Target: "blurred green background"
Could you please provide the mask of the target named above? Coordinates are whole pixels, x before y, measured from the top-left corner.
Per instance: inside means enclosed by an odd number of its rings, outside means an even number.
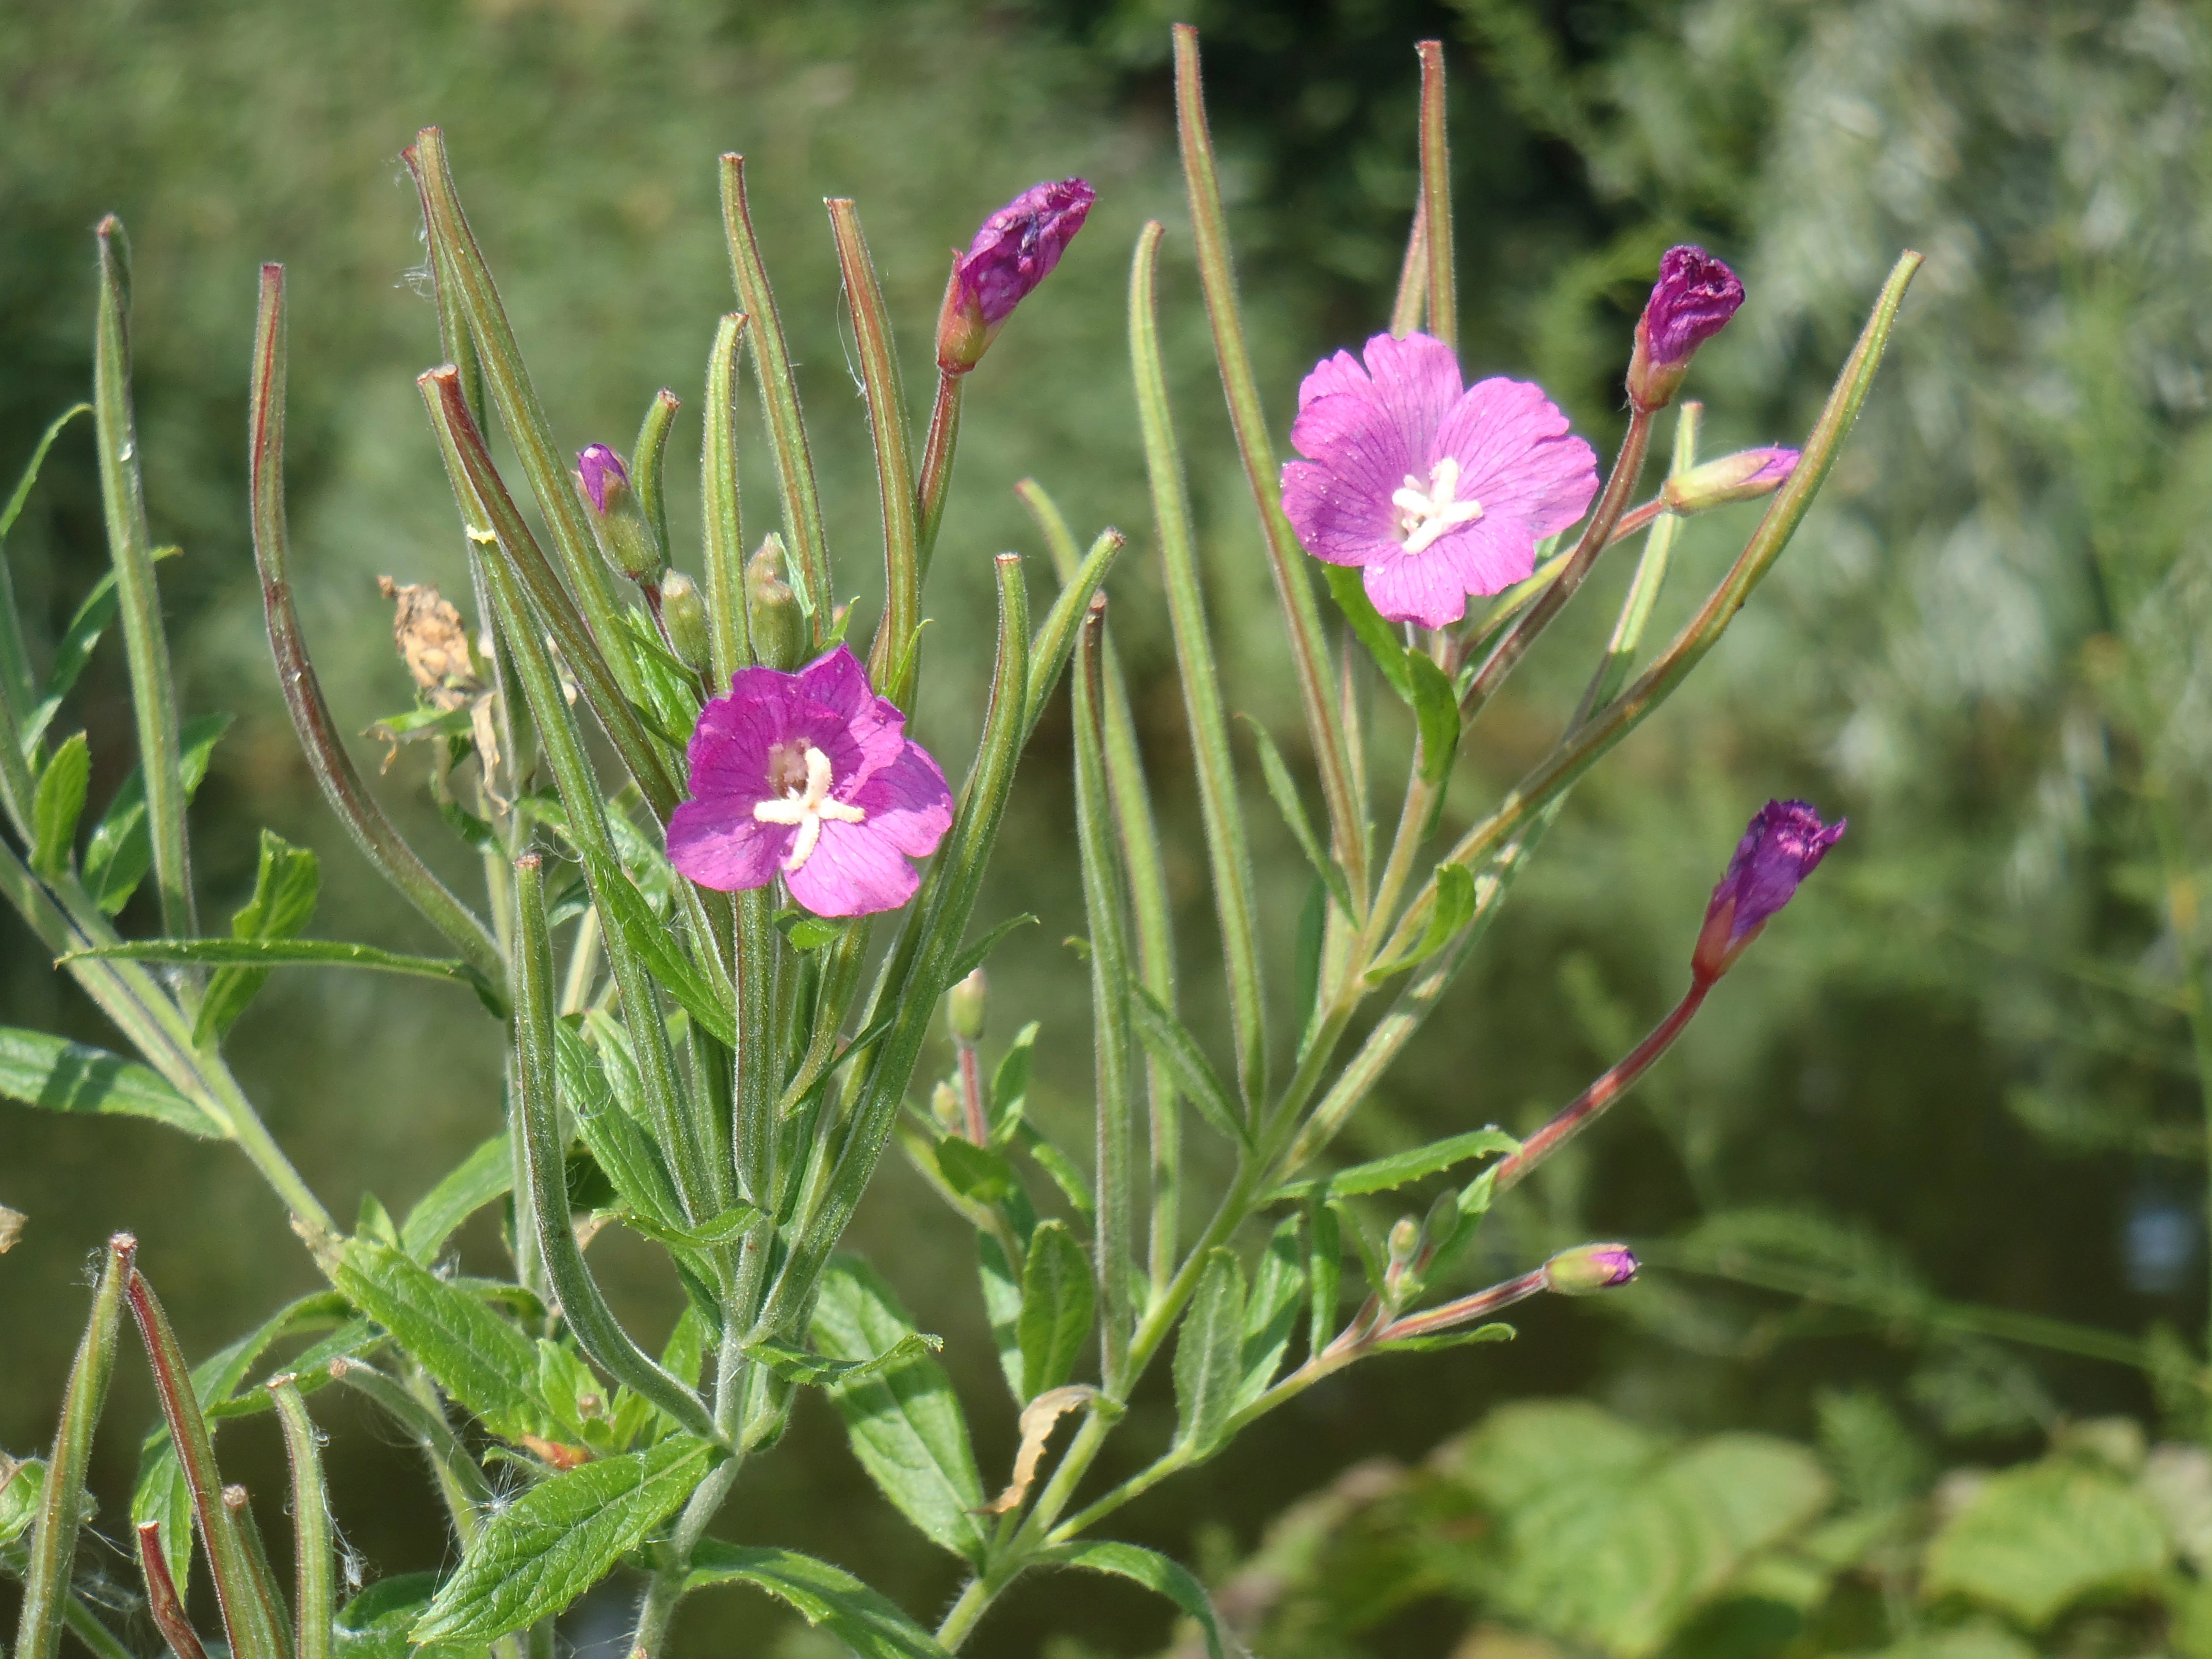
[[[1698,362],[1711,449],[1802,435],[1883,273],[1903,246],[1929,258],[1844,465],[1777,573],[1687,690],[1573,797],[1539,862],[1437,1021],[1346,1139],[1364,1157],[1492,1121],[1526,1127],[1613,1059],[1678,993],[1706,892],[1747,817],[1768,796],[1803,793],[1851,834],[1632,1103],[1497,1217],[1480,1268],[1592,1236],[1649,1243],[1657,1266],[1603,1304],[1532,1305],[1510,1346],[1380,1364],[1337,1380],[1124,1517],[1126,1535],[1220,1567],[1250,1548],[1269,1516],[1374,1453],[1413,1458],[1502,1401],[1579,1393],[1656,1431],[1809,1437],[1844,1388],[1885,1403],[1933,1465],[2026,1456],[2073,1419],[2121,1413],[2194,1433],[2187,1395],[2139,1369],[1996,1342],[1923,1316],[1922,1293],[2196,1344],[2203,1325],[2203,1114],[2187,1019],[2203,947],[2212,33],[2202,8],[2093,0],[1209,0],[1175,10],[1203,29],[1216,133],[1259,368],[1279,438],[1303,369],[1382,326],[1414,194],[1413,42],[1447,40],[1469,373],[1542,380],[1601,451],[1618,438],[1628,334],[1658,252],[1697,239],[1736,264],[1752,295]],[[1231,448],[1192,274],[1165,64],[1170,13],[1150,0],[477,0],[300,8],[278,0],[0,4],[0,475],[90,377],[92,225],[106,210],[129,225],[136,252],[136,373],[148,498],[157,539],[185,556],[161,568],[188,712],[234,710],[194,817],[197,875],[210,916],[250,889],[254,830],[264,824],[325,861],[319,933],[427,949],[322,813],[267,665],[245,523],[245,383],[258,261],[280,259],[291,276],[291,513],[305,623],[335,706],[351,727],[408,706],[378,574],[466,589],[449,496],[410,378],[435,358],[414,197],[396,155],[421,124],[441,125],[465,198],[563,441],[623,446],[664,384],[693,404],[716,316],[733,306],[714,198],[714,156],[741,149],[813,428],[842,580],[871,608],[873,487],[821,197],[857,197],[919,393],[948,247],[1036,179],[1080,173],[1097,210],[972,380],[952,504],[932,581],[920,732],[940,757],[972,742],[988,639],[989,554],[1042,551],[1010,491],[1034,474],[1084,532],[1117,523],[1133,538],[1112,583],[1183,916],[1186,1002],[1196,1029],[1219,1011],[1204,876],[1121,337],[1127,254],[1141,222],[1169,225],[1163,306],[1231,707],[1289,740],[1297,716],[1248,498]],[[58,1121],[0,1103],[0,1200],[29,1212],[24,1240],[0,1262],[0,1444],[20,1455],[49,1434],[88,1283],[84,1263],[109,1231],[143,1240],[143,1260],[198,1355],[314,1280],[276,1207],[236,1158],[131,1121]],[[468,1000],[410,982],[310,975],[280,978],[231,1045],[234,1063],[308,1181],[338,1213],[410,1201],[496,1124],[496,1043]],[[1036,911],[996,961],[995,1037],[1042,1020],[1041,1110],[1083,1121],[1089,1040],[1064,714],[1040,731],[1015,799],[986,916]],[[866,1486],[826,1410],[801,1413],[723,1525],[799,1545],[868,1576],[927,1614],[957,1587]],[[855,1230],[971,1387],[987,1470],[1012,1455],[962,1231],[892,1160]],[[1608,625],[1625,568],[1602,572],[1469,737],[1450,812],[1463,824],[1549,744]],[[82,424],[59,447],[6,550],[34,635],[51,640],[104,565],[90,437]],[[420,1474],[375,1424],[333,1406],[333,1496],[370,1576],[440,1564]],[[1020,1592],[982,1628],[974,1651],[1152,1651],[1167,1638],[1157,1607],[1067,1580]],[[12,917],[0,921],[0,1020],[110,1040]],[[90,732],[96,804],[131,763],[129,702],[112,644],[71,717]],[[111,1537],[150,1422],[143,1380],[122,1366],[95,1470]],[[1253,793],[1261,878],[1280,986],[1307,878],[1289,837]],[[1449,1650],[1464,1605],[1415,1595],[1383,1610],[1346,1650]],[[1711,1276],[1729,1237],[1844,1288],[1818,1309]],[[700,1601],[684,1615],[690,1651],[804,1640],[764,1605]],[[1745,507],[1691,527],[1668,627],[1753,522]],[[444,834],[404,753],[384,793],[461,881],[471,859]],[[618,1252],[606,1264],[641,1327],[672,1317],[674,1290]],[[233,1428],[237,1474],[274,1495],[276,1442],[258,1423]],[[572,1620],[580,1642],[608,1637],[618,1586]],[[755,441],[747,450],[749,526],[774,497]],[[696,523],[697,482],[675,467],[672,522]]]

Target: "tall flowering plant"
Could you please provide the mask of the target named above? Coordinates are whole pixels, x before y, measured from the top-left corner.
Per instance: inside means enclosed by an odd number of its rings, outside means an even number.
[[[1137,411],[1191,733],[1229,1019],[1219,1032],[1186,1024],[1146,769],[1106,615],[1117,531],[1086,552],[1042,488],[1023,491],[1058,592],[1032,616],[1024,560],[997,559],[997,643],[981,739],[956,788],[915,727],[923,594],[957,452],[958,410],[985,349],[1072,240],[1092,202],[1083,181],[1041,184],[991,217],[954,265],[936,338],[939,390],[918,460],[899,393],[898,359],[855,207],[828,204],[874,445],[886,602],[864,649],[848,638],[794,378],[747,208],[744,161],[722,158],[723,204],[738,310],[717,331],[706,372],[702,536],[684,573],[663,502],[677,398],[661,392],[627,455],[598,441],[564,453],[533,391],[434,128],[405,153],[419,186],[446,362],[419,378],[453,495],[479,641],[453,603],[422,585],[386,584],[421,706],[379,729],[442,742],[446,819],[481,854],[479,897],[458,895],[407,842],[360,775],[321,690],[292,600],[284,516],[285,283],[263,274],[251,398],[255,553],[278,679],[298,735],[331,808],[364,858],[448,942],[450,955],[403,955],[313,937],[313,856],[264,835],[252,899],[224,938],[201,925],[185,833],[212,730],[180,719],[160,625],[127,383],[128,258],[118,224],[102,226],[94,405],[114,569],[34,685],[12,611],[0,614],[0,888],[137,1057],[0,1029],[0,1086],[14,1097],[154,1119],[236,1145],[287,1209],[328,1285],[198,1364],[179,1349],[132,1240],[113,1240],[50,1456],[9,1464],[0,1486],[0,1563],[25,1583],[17,1659],[49,1659],[64,1632],[110,1659],[128,1649],[74,1587],[84,1473],[126,1306],[152,1365],[166,1430],[150,1446],[132,1508],[135,1547],[153,1622],[178,1659],[202,1659],[188,1607],[196,1559],[235,1659],[326,1659],[336,1643],[538,1654],[552,1620],[620,1563],[644,1575],[631,1647],[663,1649],[687,1595],[741,1583],[781,1599],[868,1656],[941,1659],[1013,1585],[1048,1566],[1134,1580],[1196,1618],[1218,1655],[1224,1645],[1203,1588],[1184,1565],[1099,1534],[1123,1504],[1218,1453],[1248,1424],[1375,1354],[1510,1334],[1494,1316],[1537,1294],[1605,1292],[1635,1276],[1626,1246],[1599,1242],[1483,1289],[1454,1278],[1495,1200],[1567,1138],[1595,1121],[1674,1041],[1843,828],[1802,803],[1771,803],[1754,820],[1714,892],[1680,1006],[1548,1125],[1526,1140],[1471,1124],[1463,1133],[1386,1160],[1344,1165],[1331,1145],[1474,951],[1569,790],[1711,650],[1791,538],[1866,397],[1917,256],[1905,255],[1802,447],[1703,459],[1689,403],[1664,485],[1638,503],[1654,424],[1744,291],[1719,260],[1677,249],[1626,356],[1631,420],[1604,477],[1541,388],[1503,376],[1468,382],[1456,354],[1441,56],[1424,46],[1424,183],[1391,326],[1302,386],[1289,434],[1298,456],[1279,466],[1245,346],[1200,93],[1194,33],[1176,33],[1180,132],[1204,301],[1289,645],[1323,811],[1317,823],[1275,743],[1255,727],[1259,779],[1314,869],[1295,991],[1264,975],[1244,816],[1159,349],[1155,267],[1164,231],[1139,237],[1128,302]],[[223,1060],[228,1027],[273,970],[332,963],[443,979],[471,991],[505,1035],[507,1097],[477,1151],[398,1217],[371,1203],[349,1230],[303,1182]],[[1015,764],[1048,702],[1069,697],[1091,994],[1095,1127],[1086,1150],[1066,1148],[1024,1112],[1033,1026],[987,1059],[986,958],[1019,919],[977,915]],[[714,1534],[754,1461],[769,1456],[802,1390],[825,1390],[885,1501],[967,1567],[966,1587],[932,1629],[842,1566]],[[972,1231],[1006,1398],[961,1403],[886,1271],[838,1252],[862,1193],[894,1143]],[[339,1601],[310,1399],[343,1387],[386,1415],[426,1461],[451,1528],[454,1565]],[[1455,758],[1484,708],[1609,547],[1641,538],[1630,593],[1584,695],[1534,768],[1449,845],[1437,833]],[[119,618],[135,691],[142,764],[103,817],[83,826],[89,750],[50,733],[93,638]],[[295,1582],[272,1574],[244,1489],[222,1480],[215,1429],[232,1417],[273,1411],[292,1459]],[[1718,585],[1671,642],[1643,637],[1685,518],[1764,499],[1756,528]],[[587,1246],[610,1225],[663,1250],[687,1306],[652,1347],[602,1295]],[[738,510],[734,420],[740,360],[750,356],[777,478],[777,522],[750,551]],[[1133,1391],[1157,1366],[1172,1370],[1177,1424],[1120,1484],[1093,1478]],[[507,1217],[507,1258],[489,1276],[451,1271],[459,1225],[488,1206]],[[1413,763],[1393,813],[1372,811],[1376,732],[1411,733]],[[970,1446],[969,1413],[1009,1413],[1018,1450],[988,1480]],[[126,939],[112,918],[150,878],[162,937]],[[496,421],[544,529],[528,519],[487,439]],[[954,1064],[942,1081],[917,1076],[943,1007]],[[1390,1196],[1449,1176],[1422,1212],[1383,1224]],[[1182,1147],[1193,1136],[1219,1188],[1200,1190]]]

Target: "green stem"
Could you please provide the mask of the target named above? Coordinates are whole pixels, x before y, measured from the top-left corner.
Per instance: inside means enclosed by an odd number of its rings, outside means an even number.
[[[1430,334],[1457,351],[1455,289],[1449,151],[1446,130],[1445,70],[1441,40],[1424,40],[1418,44],[1421,76],[1419,126],[1420,217],[1425,237],[1425,280]]]

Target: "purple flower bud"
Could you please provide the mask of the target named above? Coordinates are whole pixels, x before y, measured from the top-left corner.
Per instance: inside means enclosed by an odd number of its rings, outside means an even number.
[[[1847,820],[1826,826],[1811,804],[1794,801],[1769,801],[1751,821],[1712,896],[1692,957],[1692,972],[1699,982],[1708,984],[1725,973],[1767,921],[1790,902],[1800,884],[1845,831]]]
[[[1636,1277],[1640,1263],[1628,1246],[1620,1243],[1596,1243],[1577,1247],[1556,1255],[1544,1266],[1545,1287],[1552,1292],[1570,1295],[1590,1294],[1626,1284]]]
[[[623,492],[630,487],[627,471],[618,453],[606,445],[595,443],[578,453],[578,470],[584,490],[597,514],[605,516],[609,511],[608,497],[611,485]]]
[[[1671,399],[1697,348],[1726,325],[1746,298],[1742,284],[1728,265],[1697,246],[1684,245],[1671,248],[1662,256],[1658,279],[1636,328],[1636,347],[1626,384],[1632,404],[1646,414],[1665,406]]]
[[[946,374],[964,374],[978,362],[1000,325],[1055,267],[1070,240],[1080,228],[1096,197],[1092,185],[1079,177],[1035,185],[985,220],[965,254],[956,262],[940,319],[938,347],[939,366]]]
[[[1771,447],[1739,452],[1694,467],[1665,482],[1662,496],[1668,509],[1679,514],[1692,514],[1733,502],[1761,497],[1778,489],[1794,473],[1801,452],[1789,447]]]

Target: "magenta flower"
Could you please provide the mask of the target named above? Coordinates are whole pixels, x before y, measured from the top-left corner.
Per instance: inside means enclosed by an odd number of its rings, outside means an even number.
[[[1554,1255],[1543,1268],[1546,1288],[1555,1293],[1572,1295],[1587,1294],[1618,1286],[1634,1279],[1640,1267],[1639,1261],[1626,1244],[1602,1243],[1576,1247]]]
[[[1383,617],[1439,628],[1462,617],[1468,596],[1498,592],[1532,574],[1536,543],[1581,520],[1597,488],[1594,453],[1536,385],[1490,378],[1464,390],[1454,352],[1434,337],[1416,332],[1401,338],[1378,334],[1364,349],[1364,367],[1343,350],[1316,366],[1302,384],[1291,442],[1304,459],[1288,462],[1282,473],[1283,507],[1306,550],[1327,562],[1363,568],[1365,592]]]
[[[629,483],[627,471],[619,455],[607,445],[595,442],[578,453],[578,471],[585,493],[597,513],[603,515],[609,511],[608,500],[610,486],[617,487],[618,502],[621,492],[629,490]]]
[[[793,673],[758,666],[737,672],[729,694],[708,702],[688,748],[691,798],[678,805],[669,823],[668,853],[677,870],[701,885],[727,891],[760,888],[781,875],[793,900],[820,916],[848,916],[897,908],[916,891],[920,876],[908,860],[933,854],[952,822],[952,799],[941,769],[927,753],[904,735],[904,716],[894,703],[874,694],[860,663],[842,645]]]
[[[1707,983],[1724,974],[1774,914],[1782,909],[1848,827],[1846,819],[1824,825],[1817,810],[1806,801],[1770,801],[1753,817],[1713,893],[1692,957],[1693,975]]]
[[[1684,245],[1670,248],[1662,258],[1658,278],[1635,330],[1636,346],[1626,385],[1632,403],[1647,413],[1667,405],[1699,345],[1723,328],[1743,302],[1746,290],[1729,265],[1694,246]]]
[[[939,338],[939,364],[947,374],[964,374],[978,362],[1001,325],[1055,267],[1066,246],[1082,226],[1096,196],[1092,185],[1080,178],[1036,184],[986,219],[966,252],[956,263],[941,313]]]

